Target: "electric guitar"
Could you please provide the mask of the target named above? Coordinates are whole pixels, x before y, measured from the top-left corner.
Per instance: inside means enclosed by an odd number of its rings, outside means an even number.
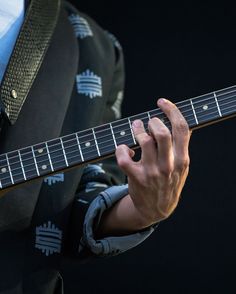
[[[87,163],[99,160],[113,155],[118,145],[125,144],[132,148],[138,147],[131,127],[132,123],[135,119],[142,119],[146,130],[150,118],[157,117],[162,120],[167,127],[171,129],[170,122],[161,110],[159,108],[116,121],[54,139],[0,155],[0,191],[36,178],[44,177],[50,174],[54,173]],[[228,88],[223,89],[190,99],[179,102],[176,104],[185,118],[191,130],[196,129],[231,117],[236,116],[236,85]]]

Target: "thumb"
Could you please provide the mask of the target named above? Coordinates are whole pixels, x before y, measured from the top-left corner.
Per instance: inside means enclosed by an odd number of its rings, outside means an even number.
[[[132,159],[132,158],[135,154],[135,152],[127,146],[125,145],[119,145],[116,150],[116,157],[118,165],[121,169],[122,171],[128,175],[132,174],[135,163]]]

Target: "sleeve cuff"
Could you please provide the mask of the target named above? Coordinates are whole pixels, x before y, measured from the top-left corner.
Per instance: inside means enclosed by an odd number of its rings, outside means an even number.
[[[146,229],[133,234],[123,236],[115,237],[109,237],[97,240],[96,240],[94,236],[94,232],[98,226],[102,215],[105,211],[115,204],[118,200],[122,198],[128,194],[128,185],[124,185],[120,186],[114,186],[107,189],[99,194],[93,201],[90,205],[84,219],[83,236],[79,252],[85,246],[94,254],[98,256],[113,256],[128,250],[136,246],[142,242],[153,232],[157,225],[152,226]]]

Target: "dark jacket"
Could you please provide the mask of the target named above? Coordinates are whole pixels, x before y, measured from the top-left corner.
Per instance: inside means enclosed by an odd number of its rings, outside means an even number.
[[[122,56],[120,51],[116,48],[108,35],[90,19],[83,15],[83,19],[87,19],[93,36],[88,35],[81,39],[76,37],[73,27],[68,19],[68,14],[63,7],[49,48],[42,65],[16,123],[12,126],[5,125],[1,133],[0,151],[3,153],[84,129],[97,125],[109,119],[115,119],[115,114],[112,107],[117,99],[118,91],[123,91],[124,81]],[[53,178],[42,179],[19,186],[0,199],[0,259],[1,263],[0,293],[54,293],[58,279],[58,270],[60,259],[66,242],[67,228],[74,200],[78,189],[83,168],[78,168],[59,175]],[[45,226],[53,226],[59,230],[62,236],[61,248],[57,252],[47,255],[40,248],[40,239],[36,240],[36,229]],[[87,71],[99,77],[102,82],[101,93],[92,97],[79,93],[75,77]]]
[[[85,129],[119,118],[124,86],[124,73],[122,51],[118,41],[111,35],[103,30],[91,19],[67,4],[66,8],[62,7],[57,25],[45,57],[16,123],[12,126],[5,124],[1,132],[0,152],[4,153]],[[79,260],[96,254],[97,246],[93,252],[83,239],[83,229],[84,219],[91,202],[96,198],[98,194],[109,186],[123,182],[124,177],[114,164],[114,160],[106,160],[101,167],[91,165],[86,168],[82,178],[84,167],[77,168],[18,186],[17,188],[8,192],[0,200],[0,274],[0,293],[62,293],[62,280],[59,272],[61,257],[70,256]],[[137,244],[147,236],[149,232],[143,236],[137,235],[127,249]],[[127,192],[127,188],[122,187],[117,197],[123,197]],[[108,252],[108,255],[116,255],[119,251]],[[96,211],[96,206],[101,199],[93,204]]]

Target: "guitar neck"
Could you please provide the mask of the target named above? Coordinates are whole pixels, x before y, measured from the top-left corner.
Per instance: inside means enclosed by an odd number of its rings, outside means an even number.
[[[153,110],[136,115],[113,122],[58,138],[21,149],[0,155],[0,189],[5,189],[18,184],[77,166],[104,158],[113,155],[118,145],[125,144],[132,148],[136,147],[137,143],[133,134],[131,125],[134,120],[139,119],[143,121],[145,129],[147,129],[149,120],[154,117],[161,119],[168,128],[171,129],[170,122],[162,111],[158,108]],[[182,101],[176,104],[185,118],[189,126],[192,130],[230,117],[236,115],[236,86],[231,87],[186,100]]]

